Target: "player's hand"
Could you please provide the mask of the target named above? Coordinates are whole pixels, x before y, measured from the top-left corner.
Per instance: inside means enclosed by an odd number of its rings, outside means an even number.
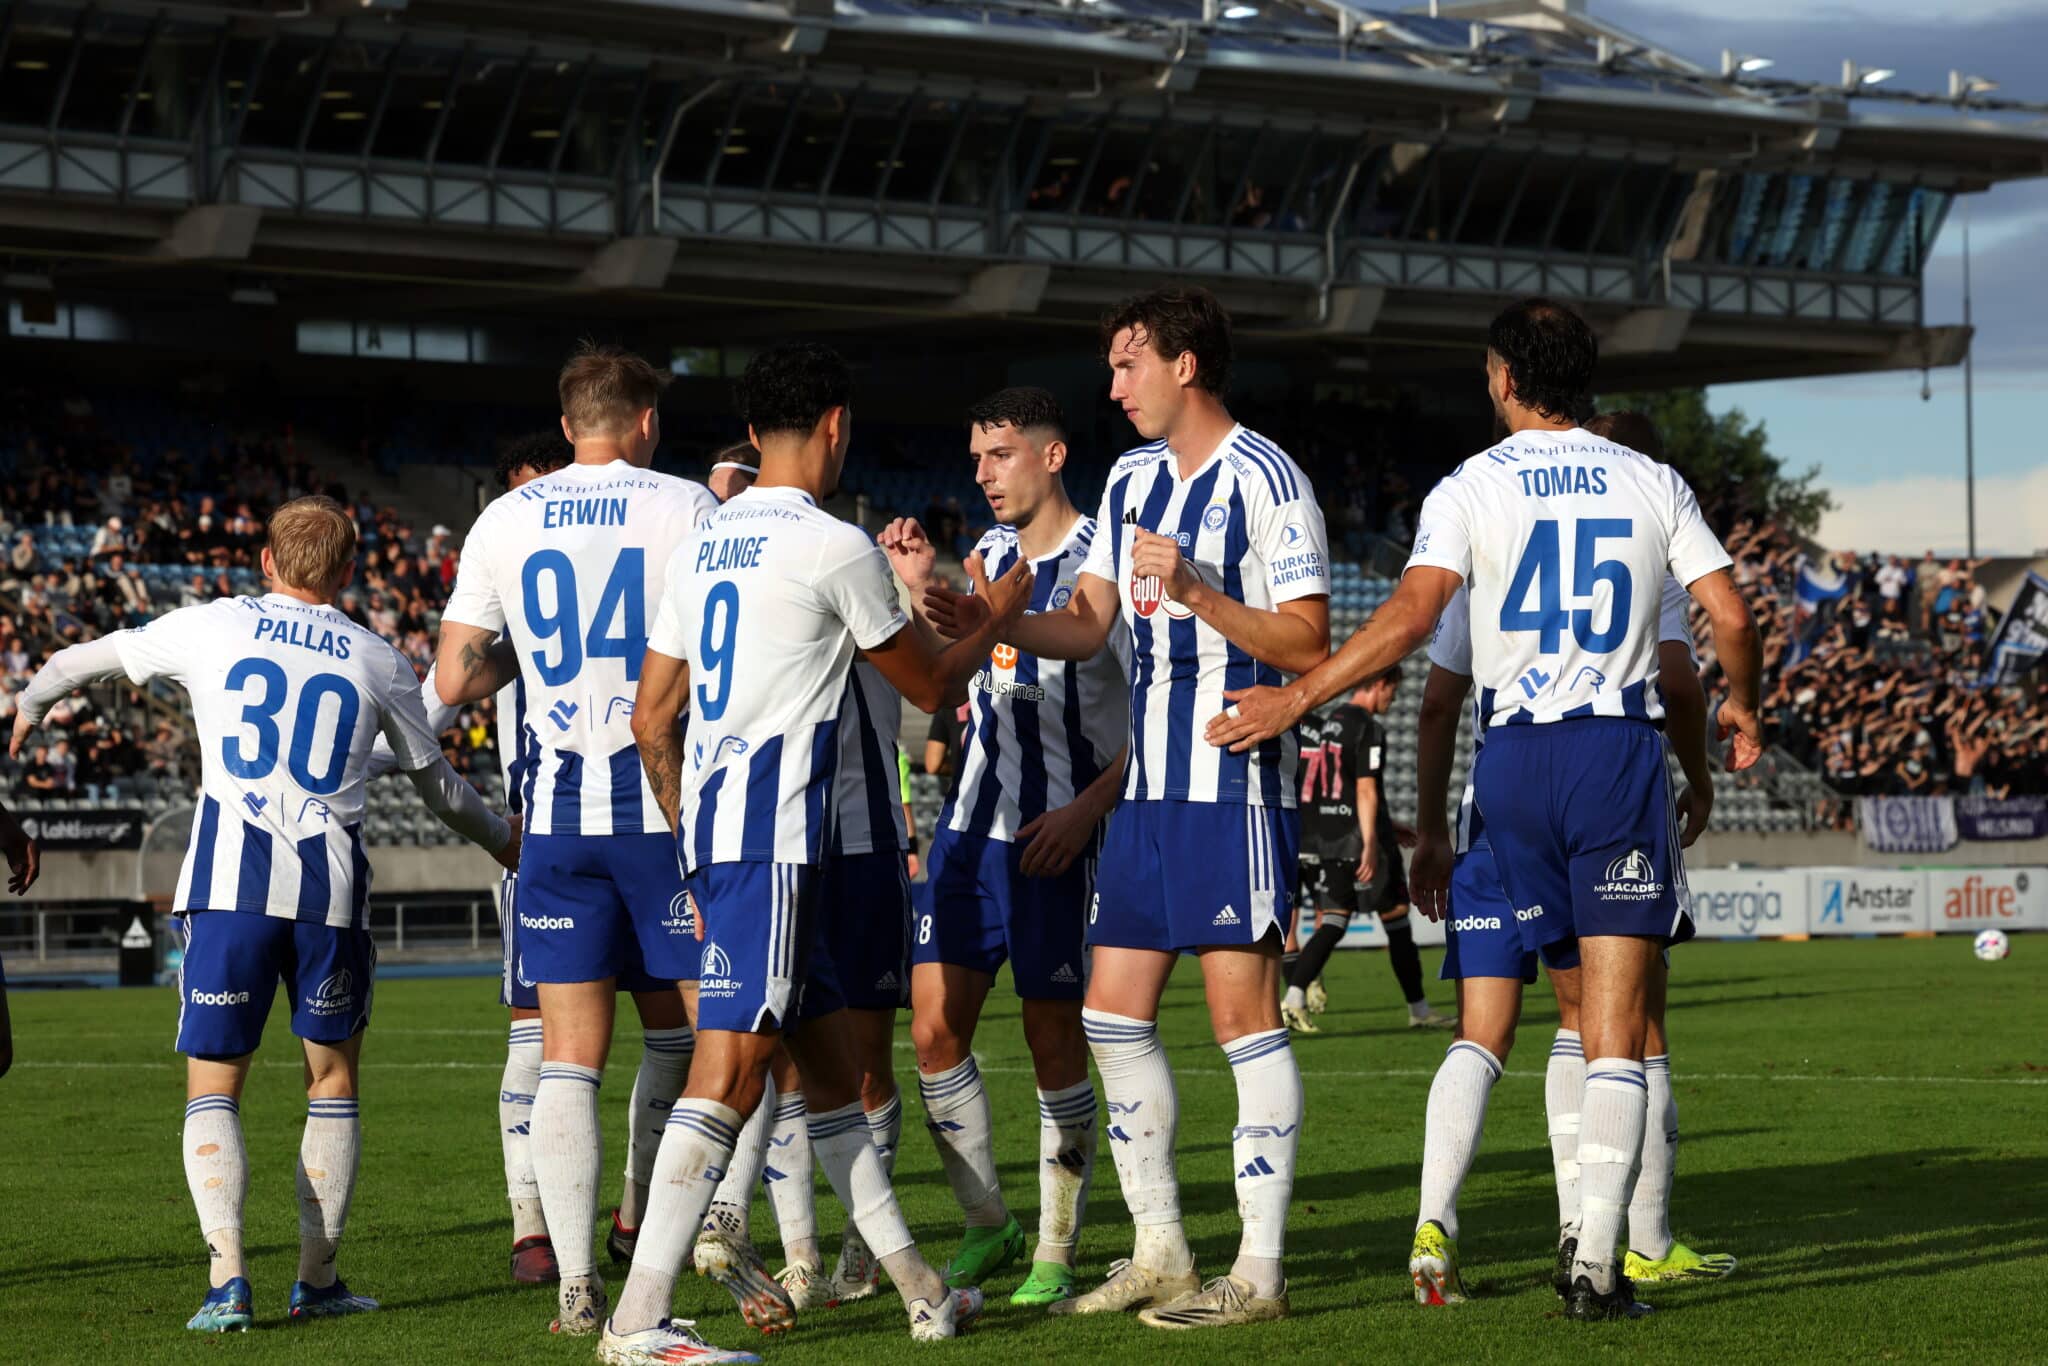
[[[7,885],[9,891],[17,895],[24,894],[34,883],[39,875],[40,849],[38,843],[24,832],[11,813],[0,812],[0,853],[4,853],[10,872]]]
[[[1043,813],[1020,828],[1015,839],[1022,849],[1019,865],[1020,872],[1027,877],[1056,877],[1065,873],[1088,844],[1097,822],[1080,800]]]
[[[1453,860],[1450,842],[1445,833],[1419,834],[1409,862],[1408,879],[1413,903],[1431,922],[1440,922],[1448,913],[1448,886]]]
[[[1404,849],[1413,849],[1418,841],[1418,834],[1414,828],[1395,822],[1393,827],[1398,845]]]
[[[24,743],[35,728],[25,710],[17,710],[12,730],[8,753],[10,758],[18,758]]]
[[[983,601],[990,616],[999,628],[1015,621],[1029,604],[1034,583],[1034,576],[1029,562],[1021,557],[1011,569],[992,583],[987,579],[981,555],[973,554],[964,563],[975,596]]]
[[[1305,710],[1291,690],[1266,686],[1224,692],[1226,709],[1207,723],[1204,737],[1215,747],[1228,747],[1232,753],[1241,753],[1292,728]]]
[[[1718,740],[1731,741],[1726,760],[1726,771],[1737,772],[1753,766],[1760,758],[1764,748],[1760,720],[1754,711],[1741,707],[1731,699],[1723,702],[1717,714],[1716,735]]]
[[[1378,866],[1378,853],[1375,841],[1367,840],[1364,844],[1355,872],[1354,881],[1361,886],[1369,886],[1376,878]]]
[[[907,852],[906,857],[906,871],[909,878],[915,880],[919,873],[921,865],[919,855],[915,852]]]
[[[1180,543],[1175,539],[1152,532],[1142,527],[1134,527],[1132,570],[1136,577],[1158,578],[1166,597],[1190,605],[1190,596],[1200,594],[1203,583],[1198,573],[1182,554]]]
[[[990,608],[988,602],[969,594],[961,594],[933,582],[924,589],[922,602],[926,618],[939,633],[951,639],[961,639],[973,635],[989,620]]]
[[[704,919],[700,908],[694,898],[694,894],[686,890],[685,895],[687,903],[690,909],[693,935],[696,940],[701,943],[705,937]]]
[[[890,522],[877,537],[877,544],[881,547],[900,580],[914,592],[923,589],[931,579],[936,561],[936,549],[919,522],[913,518],[899,518]]]
[[[521,844],[522,817],[516,813],[507,817],[507,822],[510,829],[510,837],[507,842],[493,857],[506,870],[516,873],[518,869]]]
[[[1688,784],[1682,787],[1676,796],[1674,804],[1683,822],[1681,834],[1681,847],[1690,848],[1708,827],[1714,796],[1711,786],[1702,787]]]

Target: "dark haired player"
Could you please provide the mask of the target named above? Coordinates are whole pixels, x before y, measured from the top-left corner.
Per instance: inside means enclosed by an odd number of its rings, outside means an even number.
[[[1514,907],[1569,908],[1581,955],[1581,1027],[1587,1064],[1578,1153],[1582,1222],[1572,1255],[1567,1314],[1577,1320],[1632,1317],[1641,1311],[1615,1254],[1619,1226],[1646,1125],[1645,1047],[1649,983],[1659,953],[1692,934],[1663,749],[1657,627],[1664,576],[1674,576],[1706,610],[1731,687],[1718,728],[1737,733],[1730,764],[1747,768],[1762,751],[1756,704],[1761,651],[1755,626],[1728,573],[1730,560],[1706,525],[1691,491],[1676,471],[1581,429],[1572,415],[1588,405],[1598,344],[1582,318],[1549,300],[1530,299],[1504,310],[1490,326],[1485,370],[1489,394],[1509,436],[1441,481],[1425,502],[1408,568],[1394,595],[1330,660],[1289,687],[1248,690],[1207,727],[1211,743],[1237,752],[1291,728],[1311,707],[1400,660],[1428,638],[1460,585],[1469,587],[1474,678],[1486,737],[1473,778],[1503,888]]]

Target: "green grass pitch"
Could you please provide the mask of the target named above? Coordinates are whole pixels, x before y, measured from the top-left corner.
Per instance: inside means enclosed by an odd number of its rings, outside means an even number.
[[[1546,1281],[1555,1212],[1539,1081],[1555,1009],[1536,992],[1489,1116],[1488,1138],[1462,1200],[1464,1266],[1479,1299],[1455,1311],[1417,1308],[1405,1278],[1427,1087],[1447,1038],[1409,1031],[1382,956],[1340,953],[1328,976],[1334,1002],[1322,1036],[1296,1042],[1309,1102],[1290,1239],[1291,1321],[1206,1335],[1163,1335],[1129,1320],[1054,1320],[1006,1304],[1020,1269],[991,1283],[991,1313],[964,1341],[914,1351],[933,1361],[1209,1361],[1247,1352],[1269,1361],[1564,1360],[1588,1354],[1646,1362],[1776,1359],[2015,1361],[2048,1358],[2048,936],[2018,936],[2009,961],[1977,963],[1966,939],[1691,945],[1673,955],[1674,1068],[1684,1135],[1673,1215],[1683,1240],[1742,1258],[1729,1281],[1645,1291],[1661,1311],[1645,1323],[1579,1326],[1560,1319]],[[177,1155],[183,1096],[171,991],[13,992],[17,1064],[0,1086],[0,1359],[19,1362],[571,1362],[591,1360],[591,1342],[550,1339],[551,1291],[513,1287],[494,1108],[504,1024],[489,979],[392,979],[380,986],[366,1059],[365,1154],[342,1266],[353,1287],[384,1299],[382,1314],[293,1328],[283,1314],[297,1248],[292,1173],[304,1096],[284,1015],[276,1016],[243,1105],[253,1175],[246,1234],[260,1322],[248,1336],[203,1340],[181,1327],[204,1293],[204,1262]],[[1181,1091],[1181,1173],[1190,1233],[1204,1272],[1226,1269],[1237,1241],[1227,1136],[1235,1106],[1227,1069],[1209,1039],[1198,977],[1183,964],[1163,1011]],[[895,1296],[813,1315],[786,1339],[760,1340],[712,1284],[686,1276],[675,1307],[720,1345],[756,1348],[773,1364],[902,1361],[907,1337]],[[994,1100],[1005,1189],[1029,1226],[1035,1201],[1036,1109],[1013,1001],[1000,984],[979,1043]],[[916,1232],[936,1261],[951,1249],[955,1216],[912,1090],[897,1182]],[[1128,1251],[1130,1233],[1105,1150],[1081,1250],[1085,1275]],[[604,1093],[608,1179],[615,1186],[638,1033],[626,1010]],[[819,1181],[829,1256],[842,1217]],[[914,1077],[906,1034],[897,1054],[900,1079]],[[755,1225],[772,1247],[772,1220],[759,1202]]]

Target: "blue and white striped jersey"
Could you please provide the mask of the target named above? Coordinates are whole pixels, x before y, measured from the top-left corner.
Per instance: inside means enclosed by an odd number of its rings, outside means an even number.
[[[846,855],[909,850],[899,775],[898,750],[903,704],[901,694],[872,666],[857,656],[849,673],[838,723],[839,755],[834,787],[831,852]]]
[[[168,613],[145,627],[112,635],[126,675],[138,686],[160,678],[178,683],[190,696],[202,760],[201,798],[175,896],[173,911],[239,911],[343,928],[366,928],[370,872],[361,834],[372,749],[380,734],[388,741],[399,768],[414,771],[440,762],[439,741],[425,714],[414,669],[390,643],[329,607],[274,594],[221,600]]]
[[[527,834],[572,835],[666,833],[629,731],[632,706],[653,616],[663,591],[664,569],[685,538],[717,504],[706,488],[694,482],[616,461],[605,465],[572,464],[498,497],[479,515],[464,546],[458,578],[443,620],[508,633],[518,651],[527,720],[518,732],[532,748],[511,809],[524,813]]]
[[[1098,777],[1128,737],[1127,633],[1114,631],[1110,647],[1090,661],[1047,661],[1000,643],[970,683],[970,713],[956,780],[940,818],[941,827],[1011,842],[1021,827],[1046,812],[1069,804]],[[1029,612],[1058,611],[1067,606],[1096,534],[1097,522],[1082,515],[1054,553],[1033,562],[1035,581]],[[986,532],[976,547],[992,580],[1009,570],[1022,554],[1014,527],[998,526]]]
[[[1456,572],[1470,589],[1471,670],[1487,725],[1549,723],[1583,717],[1661,718],[1656,629],[1666,575],[1686,586],[1732,562],[1702,517],[1693,493],[1675,470],[1626,447],[1576,429],[1521,431],[1469,460],[1440,482],[1424,502],[1408,567],[1433,566]]]
[[[1225,706],[1223,691],[1283,682],[1282,672],[1257,661],[1176,602],[1165,599],[1157,578],[1134,579],[1129,570],[1135,526],[1175,538],[1207,583],[1250,607],[1270,611],[1280,603],[1330,593],[1325,524],[1310,482],[1293,460],[1272,443],[1239,424],[1189,479],[1179,478],[1175,454],[1160,440],[1121,456],[1110,472],[1095,539],[1081,571],[1116,584],[1131,646],[1130,731],[1132,747],[1124,793],[1125,800],[1167,799],[1293,808],[1297,801],[1298,738],[1290,731],[1240,755],[1208,744],[1202,730]]]
[[[839,728],[854,652],[881,646],[907,625],[885,556],[863,531],[822,511],[800,489],[756,485],[721,505],[667,564],[668,587],[647,645],[690,666],[691,703],[679,828],[685,866],[692,871],[715,863],[765,861],[817,865],[823,855],[840,753]]]

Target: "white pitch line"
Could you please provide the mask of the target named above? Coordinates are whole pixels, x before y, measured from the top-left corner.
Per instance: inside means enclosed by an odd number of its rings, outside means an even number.
[[[1793,1073],[1678,1073],[1680,1079],[1760,1083],[1778,1082],[1916,1085],[1999,1085],[2048,1086],[2048,1077],[1976,1078],[1972,1077],[1837,1075]],[[370,1061],[365,1065],[371,1070],[502,1070],[503,1061]],[[1383,1069],[1375,1070],[1302,1070],[1304,1079],[1329,1078],[1356,1079],[1393,1079],[1435,1077],[1437,1069]],[[135,1069],[149,1064],[98,1060],[69,1062],[25,1058],[14,1063],[15,1068],[92,1070]],[[1231,1075],[1228,1069],[1175,1067],[1175,1075],[1217,1077]],[[1031,1075],[1032,1067],[982,1065],[979,1070],[990,1074]],[[301,1063],[298,1058],[258,1059],[259,1066],[299,1068]],[[1531,1071],[1508,1071],[1505,1076],[1528,1080],[1543,1080],[1546,1073]]]

